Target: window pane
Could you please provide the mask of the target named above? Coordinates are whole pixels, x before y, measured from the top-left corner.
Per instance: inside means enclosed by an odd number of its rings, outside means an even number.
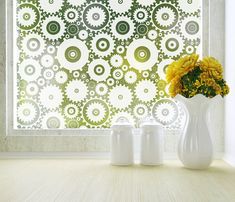
[[[15,58],[14,67],[14,84],[15,88],[14,97],[14,106],[16,110],[14,125],[14,129],[83,128],[109,128],[118,118],[123,116],[127,118],[134,124],[138,124],[140,120],[150,115],[169,128],[179,128],[184,115],[175,101],[169,98],[165,78],[165,70],[168,64],[186,54],[197,53],[201,54],[201,0],[180,0],[164,2],[157,0],[110,0],[105,1],[73,0],[33,0],[31,1],[18,1],[15,6],[14,43]]]

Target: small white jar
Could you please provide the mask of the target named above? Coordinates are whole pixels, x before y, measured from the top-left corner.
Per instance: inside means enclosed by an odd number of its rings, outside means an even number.
[[[133,164],[133,126],[129,123],[127,119],[123,117],[122,117],[110,128],[112,129],[111,136],[111,164],[114,165],[129,165]]]
[[[163,127],[153,119],[150,119],[141,124],[141,146],[140,159],[140,163],[144,165],[159,165],[163,164],[164,141],[163,132]]]

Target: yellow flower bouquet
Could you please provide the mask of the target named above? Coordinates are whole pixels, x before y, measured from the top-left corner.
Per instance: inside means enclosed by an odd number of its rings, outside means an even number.
[[[207,97],[211,98],[217,95],[221,95],[223,97],[229,93],[229,88],[224,79],[223,78],[223,67],[215,58],[211,57],[206,57],[199,61],[199,55],[193,54],[181,58],[178,60],[173,62],[167,67],[166,72],[166,79],[169,86],[169,95],[174,98],[178,93],[187,98],[190,98],[197,94],[202,94]]]

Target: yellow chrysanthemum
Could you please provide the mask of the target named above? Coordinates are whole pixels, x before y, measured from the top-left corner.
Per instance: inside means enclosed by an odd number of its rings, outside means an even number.
[[[212,86],[215,91],[215,92],[217,95],[221,94],[222,90],[220,86],[217,84],[215,84]]]
[[[167,67],[166,72],[166,79],[169,84],[173,78],[174,79],[176,75],[180,77],[181,77],[186,74],[190,71],[195,68],[199,56],[195,54],[191,54],[193,55],[183,57],[179,59],[179,60],[172,63]]]
[[[202,71],[206,71],[208,72],[210,76],[214,77],[216,79],[222,79],[222,76],[223,70],[222,66],[215,58],[211,57],[205,57],[200,63],[200,67]]]
[[[180,82],[180,77],[176,76],[171,82],[171,83],[169,87],[169,94],[171,97],[175,97],[176,95],[181,93],[182,89],[182,86]]]
[[[175,61],[169,65],[168,66],[166,69],[166,79],[169,84],[173,78],[178,74],[178,61]]]
[[[209,79],[205,80],[207,86],[212,86],[216,85],[216,83],[214,79],[212,78],[207,78]]]
[[[223,94],[226,95],[228,94],[230,90],[228,85],[224,86],[223,90]]]
[[[211,57],[205,57],[202,61],[198,61],[198,55],[192,54],[191,56],[187,56],[183,57],[176,61],[171,63],[167,68],[166,73],[166,81],[170,84],[169,89],[169,93],[171,97],[175,97],[178,93],[186,97],[192,97],[197,94],[201,93],[208,97],[212,97],[217,94],[221,94],[223,96],[229,93],[229,88],[223,79],[223,70],[222,66],[215,58]]]
[[[198,88],[202,85],[200,81],[199,80],[195,80],[197,81],[193,84],[197,87],[195,88]]]
[[[223,78],[222,73],[218,72],[219,71],[211,70],[213,71],[209,71],[209,74],[216,79],[219,80]]]
[[[209,80],[209,73],[208,72],[204,72],[200,74],[200,79],[203,81],[207,80],[208,78]]]

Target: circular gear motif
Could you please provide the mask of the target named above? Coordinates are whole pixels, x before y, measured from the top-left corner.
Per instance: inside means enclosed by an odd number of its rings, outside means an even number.
[[[177,119],[178,115],[178,108],[176,104],[172,100],[166,99],[162,99],[158,101],[154,104],[154,105],[152,109],[152,115],[156,120],[164,125],[169,125],[173,123]]]
[[[23,51],[26,55],[34,58],[39,56],[43,53],[46,48],[46,43],[44,39],[38,34],[27,34],[22,41],[22,49]]]
[[[157,94],[156,85],[153,81],[147,80],[143,80],[138,82],[135,88],[135,93],[137,98],[141,101],[145,102],[149,102],[153,100],[156,96]]]
[[[101,96],[102,96],[106,95],[108,91],[108,87],[107,84],[103,83],[98,83],[95,88],[96,93]]]
[[[67,22],[70,23],[74,23],[78,20],[79,14],[78,16],[78,11],[76,9],[72,8],[68,8],[64,13],[64,17]]]
[[[122,68],[123,71],[127,71],[129,68],[129,66],[127,65],[123,65]]]
[[[172,59],[164,59],[163,61],[158,64],[157,68],[157,72],[161,79],[165,80],[166,78],[165,79],[166,73],[166,69],[170,63],[171,64],[174,60]]]
[[[106,33],[102,33],[95,35],[95,36],[92,41],[91,44],[92,49],[95,54],[101,57],[105,57],[111,54],[114,50],[115,46],[115,42],[113,38],[109,35]]]
[[[66,127],[69,128],[79,128],[79,122],[76,120],[68,120],[70,121],[66,122]]]
[[[67,32],[71,35],[73,36],[78,34],[79,30],[78,26],[75,24],[70,24],[67,28]]]
[[[34,82],[29,82],[31,83],[28,83],[26,87],[26,91],[27,95],[32,96],[34,96],[38,94],[39,90],[39,89],[38,85]]]
[[[37,84],[41,87],[45,85],[46,82],[44,78],[43,77],[39,77],[37,80]]]
[[[58,108],[61,104],[63,100],[63,94],[60,88],[54,85],[49,85],[44,87],[43,87],[40,92],[39,95],[40,104],[47,109],[54,109]]]
[[[54,13],[58,11],[62,6],[63,4],[63,0],[39,0],[39,3],[41,7],[45,12],[50,13]]]
[[[103,29],[107,24],[109,20],[109,12],[105,6],[101,4],[97,3],[93,3],[89,5],[84,9],[82,18],[84,23],[87,27],[88,28],[94,31],[97,31]]]
[[[29,82],[32,81],[38,80],[37,79],[41,74],[41,70],[42,68],[38,61],[37,61],[33,59],[26,59],[22,61],[23,62],[19,64],[19,70],[18,72],[22,79]]]
[[[47,52],[50,54],[54,54],[56,50],[56,48],[52,45],[48,45],[47,48]]]
[[[39,22],[40,18],[40,14],[38,10],[34,5],[30,4],[21,4],[17,9],[17,25],[20,29],[27,30],[33,29]]]
[[[43,76],[46,80],[50,80],[54,78],[54,74],[53,70],[48,68],[49,69],[45,69],[43,72]]]
[[[188,54],[192,54],[196,52],[196,48],[195,47],[191,45],[187,45],[185,48],[186,53]]]
[[[135,124],[135,120],[133,116],[134,115],[129,114],[131,113],[121,111],[121,112],[114,113],[116,114],[112,116],[111,119],[111,125],[115,124],[115,122],[116,124],[118,120],[123,119],[127,119],[129,123],[133,125]]]
[[[164,91],[167,85],[167,82],[164,80],[159,80],[157,83],[157,87],[158,91]]]
[[[148,1],[144,0],[137,0],[138,3],[142,6],[146,7],[150,6],[155,3],[155,0],[146,0]]]
[[[131,8],[132,4],[132,0],[112,0],[107,2],[109,2],[110,9],[111,8],[114,12],[119,13],[124,13],[126,12]]]
[[[128,71],[128,73],[127,71],[124,77],[124,80],[125,78],[126,83],[131,84],[135,83],[137,80],[137,74],[133,71]]]
[[[126,58],[128,61],[131,67],[132,67],[139,70],[139,71],[146,70],[151,70],[151,69],[155,64],[157,62],[158,54],[159,51],[155,45],[155,43],[147,39],[143,39],[137,39],[135,40],[129,45],[127,49]]]
[[[148,31],[148,27],[144,24],[141,24],[137,26],[137,30],[138,34],[142,35],[146,35]]]
[[[132,37],[135,31],[135,26],[133,21],[129,18],[125,16],[118,16],[120,17],[116,17],[111,23],[111,29],[113,36],[119,40],[126,40]]]
[[[129,88],[125,86],[120,85],[112,88],[109,94],[108,98],[110,103],[113,107],[118,109],[122,109],[126,108],[131,104],[132,100],[133,99],[131,90]]]
[[[117,68],[118,67],[122,66],[123,62],[123,60],[122,56],[118,55],[119,54],[114,54],[110,59],[110,63],[112,66]]]
[[[149,72],[147,71],[143,71],[142,74],[143,78],[148,78],[149,76]]]
[[[95,87],[97,83],[94,81],[89,81],[88,84],[88,88],[93,90]]]
[[[86,1],[87,0],[67,0],[68,2],[69,3],[74,6],[77,7],[77,6],[81,7]]]
[[[53,66],[54,64],[54,59],[51,55],[47,54],[46,54],[42,56],[40,60],[41,65],[46,68],[49,68]]]
[[[42,128],[45,129],[64,129],[65,127],[65,120],[62,114],[61,113],[56,111],[57,112],[50,112],[45,115],[42,120]]]
[[[150,40],[155,40],[158,36],[158,34],[156,30],[150,30],[147,35]]]
[[[81,40],[84,40],[88,38],[88,32],[86,30],[82,30],[78,33],[80,34],[78,35]]]
[[[67,85],[65,89],[65,92],[69,100],[71,100],[73,102],[81,102],[85,100],[88,94],[88,88],[85,82],[80,80],[74,80],[70,81]]]
[[[110,75],[111,68],[107,61],[103,59],[96,59],[92,61],[88,66],[88,73],[91,79],[92,79],[98,82],[106,80]]]
[[[186,13],[194,13],[198,11],[199,11],[199,10],[201,7],[201,1],[199,0],[186,0],[188,1],[182,0],[178,0],[178,3],[181,10]]]
[[[119,46],[121,45],[117,46],[116,50],[118,54],[123,54],[125,51],[125,47],[123,46]]]
[[[74,104],[69,104],[67,105],[66,105],[64,109],[64,113],[65,117],[69,118],[70,119],[76,118],[78,116],[79,112],[79,111],[78,107]]]
[[[112,74],[113,78],[117,80],[118,80],[122,79],[124,74],[122,70],[120,69],[115,69]]]
[[[68,76],[66,72],[62,71],[58,71],[55,75],[55,79],[57,83],[62,84],[63,84],[68,80]]]
[[[73,73],[73,77],[76,78],[77,78],[81,75],[80,74],[78,71],[74,71]]]
[[[190,40],[195,40],[200,38],[200,21],[197,17],[193,16],[190,16],[186,18],[182,21],[181,26],[181,30],[183,34],[183,36]]]
[[[173,34],[169,34],[165,36],[164,36],[161,42],[161,48],[165,55],[170,58],[180,56],[184,48],[184,42],[183,38],[179,35],[175,34],[171,33]]]
[[[89,55],[89,51],[85,43],[84,42],[74,38],[75,39],[68,39],[62,42],[58,48],[57,54],[57,58],[62,66],[70,71],[79,70],[81,70],[83,67],[88,61]]]
[[[154,9],[152,15],[153,23],[160,29],[164,30],[168,30],[172,28],[177,24],[178,20],[178,12],[176,8],[173,5],[169,4],[160,4]]]
[[[60,17],[56,16],[50,16],[46,18],[45,19],[42,23],[42,31],[46,39],[54,41],[59,39],[64,35],[66,30],[65,27],[65,23]]]
[[[138,23],[142,23],[146,22],[149,16],[148,15],[148,11],[146,9],[142,8],[139,8],[135,10],[133,14],[134,16],[134,20]]]
[[[92,99],[85,103],[82,111],[83,113],[84,120],[89,124],[93,126],[98,126],[104,124],[107,120],[109,116],[109,108],[107,104],[102,100],[98,99]]]
[[[140,119],[142,119],[148,116],[149,112],[148,107],[144,104],[138,104],[134,107],[133,111],[135,116],[136,117]]]
[[[38,119],[40,115],[40,111],[38,105],[32,100],[22,100],[17,103],[17,122],[22,125],[26,126],[27,125],[31,125],[35,123]]]

